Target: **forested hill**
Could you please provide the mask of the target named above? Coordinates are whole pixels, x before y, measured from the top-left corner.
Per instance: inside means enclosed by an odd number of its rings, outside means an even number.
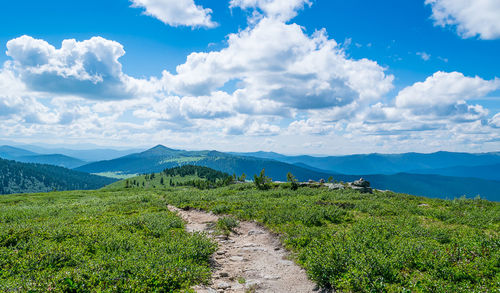
[[[25,193],[46,192],[56,190],[87,190],[100,188],[115,181],[114,179],[107,178],[76,171],[60,167],[50,165],[27,163],[21,163],[8,160],[0,159],[0,194]]]

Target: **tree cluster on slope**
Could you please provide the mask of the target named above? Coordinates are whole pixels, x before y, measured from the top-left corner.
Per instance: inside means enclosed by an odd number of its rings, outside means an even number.
[[[0,194],[24,193],[43,192],[47,192],[57,190],[75,190],[80,189],[84,190],[100,188],[116,180],[108,178],[92,175],[87,173],[79,172],[60,167],[50,165],[26,163],[21,163],[14,161],[0,159]]]

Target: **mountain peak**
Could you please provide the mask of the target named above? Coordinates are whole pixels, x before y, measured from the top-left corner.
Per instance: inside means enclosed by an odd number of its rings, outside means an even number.
[[[164,146],[164,145],[159,144],[150,149],[148,150],[173,150]]]
[[[171,155],[172,153],[176,153],[180,151],[176,150],[164,146],[160,144],[143,152],[138,155],[145,156],[160,156]]]

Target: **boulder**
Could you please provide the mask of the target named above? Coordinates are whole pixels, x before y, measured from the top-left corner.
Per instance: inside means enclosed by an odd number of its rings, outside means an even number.
[[[330,184],[325,184],[325,186],[326,186],[331,190],[340,190],[345,189],[344,185],[340,184],[336,184],[328,183]]]
[[[366,187],[364,188],[370,187],[370,182],[366,181],[364,178],[360,178],[360,179],[353,182],[352,185],[358,187]]]
[[[350,185],[351,189],[356,190],[362,193],[368,193],[372,194],[373,192],[372,188],[368,187],[364,187],[356,186],[352,184]]]

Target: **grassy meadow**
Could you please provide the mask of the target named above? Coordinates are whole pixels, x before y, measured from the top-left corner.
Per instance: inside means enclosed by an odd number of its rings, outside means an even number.
[[[458,199],[451,201],[426,198],[388,192],[376,192],[372,194],[363,194],[350,190],[331,191],[327,189],[300,188],[293,192],[287,184],[265,191],[258,191],[251,183],[203,191],[190,188],[178,188],[160,193],[166,201],[182,208],[193,208],[211,211],[217,214],[231,214],[242,220],[256,220],[280,235],[287,248],[295,253],[296,261],[304,267],[312,280],[322,287],[349,292],[498,292],[500,288],[500,204],[479,199]]]
[[[56,192],[41,194],[0,196],[0,292],[167,292],[188,290],[190,286],[208,281],[211,274],[209,264],[210,257],[216,248],[215,244],[200,234],[189,234],[184,231],[182,220],[167,210],[165,199],[156,193],[144,190],[140,191],[88,191]]]
[[[205,235],[185,233],[181,220],[167,210],[167,203],[182,208],[194,208],[232,216],[240,220],[256,220],[278,234],[295,259],[319,286],[344,292],[498,292],[500,288],[500,204],[479,199],[439,200],[394,193],[376,191],[372,194],[362,194],[355,191],[302,187],[292,191],[290,184],[273,185],[269,190],[257,190],[251,182],[204,190],[186,186],[171,186],[170,182],[186,182],[194,178],[148,174],[118,182],[98,191],[53,192],[44,194],[0,196],[0,291],[44,292],[50,289],[59,292],[172,292],[188,290],[190,286],[208,281],[210,277],[209,258],[217,247]]]

